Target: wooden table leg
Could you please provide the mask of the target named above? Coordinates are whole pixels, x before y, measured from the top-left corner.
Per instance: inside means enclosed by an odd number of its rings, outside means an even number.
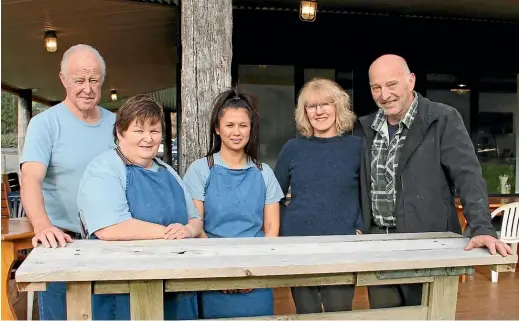
[[[66,292],[67,320],[92,320],[92,282],[68,282]]]
[[[11,270],[15,260],[16,254],[15,250],[14,243],[10,241],[1,241],[2,259],[2,263],[1,267],[2,281],[1,301],[2,301],[1,306],[2,311],[1,312],[2,320],[17,320],[15,313],[10,300],[10,287],[9,285]]]
[[[428,312],[427,319],[432,320],[454,320],[456,312],[457,296],[459,277],[457,276],[436,276],[433,282],[429,284],[428,307]]]
[[[164,291],[163,280],[147,280],[143,281],[130,281],[130,302],[131,320],[164,320],[164,310],[163,303]]]
[[[464,232],[466,227],[467,223],[464,216],[462,208],[457,208],[458,219],[459,219],[460,224],[462,233]],[[464,283],[466,279],[466,275],[461,275],[460,277],[460,281]]]

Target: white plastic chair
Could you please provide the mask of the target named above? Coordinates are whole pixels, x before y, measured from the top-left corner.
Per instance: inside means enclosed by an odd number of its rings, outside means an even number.
[[[498,208],[491,213],[491,217],[492,219],[499,213],[503,212],[503,219],[501,227],[501,231],[498,232],[498,237],[500,241],[510,244],[513,250],[513,254],[517,254],[517,243],[519,243],[519,202],[509,203]],[[499,272],[492,270],[491,278],[494,283],[498,282],[498,274]]]

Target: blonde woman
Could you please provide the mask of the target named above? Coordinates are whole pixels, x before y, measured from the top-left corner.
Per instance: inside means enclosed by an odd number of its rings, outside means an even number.
[[[305,84],[299,95],[295,115],[296,127],[302,137],[289,140],[280,153],[275,169],[276,176],[285,195],[291,187],[291,203],[281,208],[281,219],[280,236],[356,235],[363,231],[363,222],[359,199],[359,175],[362,139],[351,134],[356,117],[350,107],[350,99],[347,93],[333,81],[325,79],[314,79]],[[337,285],[335,286],[303,287],[292,288],[292,295],[298,314],[324,312],[351,310],[354,291],[353,285]]]

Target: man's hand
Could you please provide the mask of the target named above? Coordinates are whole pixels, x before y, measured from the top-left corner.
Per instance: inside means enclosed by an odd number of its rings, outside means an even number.
[[[487,247],[491,254],[495,255],[497,251],[500,255],[504,256],[511,255],[513,252],[511,247],[507,244],[489,235],[479,235],[472,238],[469,242],[465,249],[466,250],[471,250],[474,248],[478,248]]]
[[[45,248],[50,248],[65,247],[67,243],[72,243],[72,239],[69,235],[65,233],[60,229],[54,226],[50,226],[41,230],[37,232],[35,236],[33,237],[32,242],[33,247],[37,247],[40,241]]]
[[[193,236],[191,232],[187,227],[183,225],[178,223],[174,223],[167,226],[165,232],[164,239],[170,240],[177,239],[191,238]]]

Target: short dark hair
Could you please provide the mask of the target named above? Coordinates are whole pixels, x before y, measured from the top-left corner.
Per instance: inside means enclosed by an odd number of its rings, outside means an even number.
[[[132,122],[136,120],[138,123],[142,124],[146,121],[150,121],[152,125],[160,122],[163,133],[165,129],[165,120],[163,108],[159,102],[147,95],[143,94],[139,94],[126,100],[117,112],[116,119],[113,130],[114,141],[118,143],[117,133],[121,134],[127,130]]]
[[[219,125],[220,120],[227,108],[243,108],[248,112],[251,124],[250,134],[248,143],[244,146],[244,151],[251,161],[255,163],[257,167],[261,169],[262,167],[259,157],[259,116],[256,105],[256,99],[250,94],[243,92],[238,87],[234,87],[221,92],[214,101],[210,121],[210,137],[209,150],[206,156],[209,157],[221,150],[221,137],[216,133],[216,129]]]

